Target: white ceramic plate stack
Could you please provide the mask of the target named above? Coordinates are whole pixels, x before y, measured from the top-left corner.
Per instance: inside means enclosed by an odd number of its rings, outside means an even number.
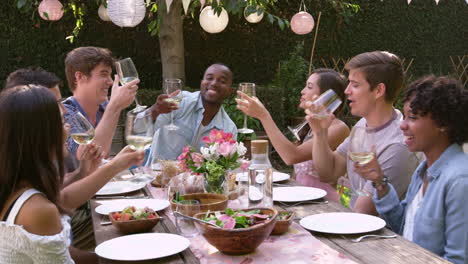
[[[107,215],[111,212],[122,211],[125,207],[130,206],[134,206],[137,208],[143,208],[147,207],[155,211],[160,211],[166,208],[170,205],[169,201],[160,199],[125,199],[121,200],[102,201],[100,205],[95,208],[95,211],[100,214]]]
[[[295,186],[293,187],[277,187],[273,188],[273,200],[281,202],[299,202],[318,199],[325,197],[327,193],[326,191],[321,189],[312,187]]]
[[[160,258],[176,254],[183,251],[190,246],[190,242],[188,239],[178,235],[165,233],[146,233],[142,234],[137,234],[118,237],[104,242],[99,245],[95,248],[95,253],[99,256],[108,259],[126,261],[133,261],[146,260]]]
[[[353,213],[336,212],[334,213],[326,213],[311,215],[303,218],[300,222],[301,226],[309,230],[319,232],[335,234],[355,234],[375,231],[383,228],[387,224],[384,220],[378,217],[365,214]]]

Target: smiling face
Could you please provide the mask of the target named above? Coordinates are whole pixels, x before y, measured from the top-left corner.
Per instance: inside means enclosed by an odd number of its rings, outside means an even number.
[[[346,94],[348,100],[352,115],[356,116],[365,117],[375,109],[377,94],[376,96],[377,89],[371,90],[370,84],[366,80],[364,73],[363,73],[357,69],[351,69],[349,73],[349,83],[345,91],[345,96]]]
[[[226,66],[215,64],[208,68],[205,72],[201,85],[200,89],[202,97],[204,103],[213,104],[222,104],[224,99],[229,96],[233,92],[231,87],[232,83],[232,73]]]
[[[111,86],[112,86],[113,82],[112,77],[111,79],[112,68],[100,62],[90,73],[88,77],[84,74],[80,73],[77,82],[77,89],[81,90],[85,94],[94,100],[98,103],[102,103],[107,101],[108,91]]]
[[[426,154],[431,153],[435,149],[437,149],[440,143],[448,141],[447,133],[442,132],[441,128],[436,123],[431,117],[430,113],[424,116],[419,115],[415,114],[411,111],[410,102],[406,102],[404,105],[404,113],[405,117],[403,121],[400,125],[400,129],[402,130],[405,137],[405,143],[408,147],[410,151],[415,152],[419,151]]]
[[[312,101],[312,98],[317,95],[317,96],[321,94],[320,88],[318,85],[319,78],[320,78],[319,74],[313,73],[308,79],[306,83],[306,85],[301,92],[301,95],[299,107],[305,109],[305,103],[308,101]]]

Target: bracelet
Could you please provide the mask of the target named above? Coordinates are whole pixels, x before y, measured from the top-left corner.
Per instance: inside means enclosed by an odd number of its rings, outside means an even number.
[[[388,177],[384,175],[382,179],[379,183],[373,182],[372,181],[372,186],[377,189],[381,189],[381,187],[388,185]]]

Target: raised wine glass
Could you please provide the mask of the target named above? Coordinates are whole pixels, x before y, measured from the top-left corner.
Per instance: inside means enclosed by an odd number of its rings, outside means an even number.
[[[338,96],[333,90],[329,89],[323,93],[315,100],[313,102],[314,105],[320,105],[324,107],[324,110],[315,115],[316,118],[324,118],[335,111],[341,104],[342,102],[340,98]],[[287,126],[289,130],[297,140],[300,140],[299,133],[305,126],[308,123],[306,119],[303,122],[298,125],[294,127]]]
[[[79,112],[77,112],[77,113],[72,119],[68,121],[70,125],[70,134],[74,142],[80,145],[86,145],[90,143],[91,143],[94,138],[95,134],[95,130],[91,123]]]
[[[124,85],[136,79],[138,79],[138,73],[134,64],[131,58],[126,58],[116,62],[116,66],[117,74],[119,75],[121,84]],[[137,99],[136,94],[134,98],[134,99],[136,106],[132,111],[137,113],[142,111],[146,109],[148,107],[140,105]]]
[[[375,153],[372,151],[372,147],[375,143],[374,135],[368,131],[366,127],[355,126],[352,130],[350,135],[348,156],[351,162],[358,162],[361,166],[371,161],[375,157]],[[368,196],[371,194],[364,190],[366,180],[360,176],[357,182],[351,180],[351,184],[354,190],[354,192],[360,196]],[[352,167],[352,164],[347,165]]]
[[[169,96],[165,101],[179,105],[179,104],[182,100],[182,80],[178,79],[165,79],[163,89],[164,87],[164,92]],[[170,113],[171,118],[171,122],[170,124],[165,126],[165,128],[172,131],[180,128],[178,126],[174,124],[174,121],[173,112]],[[176,91],[180,91],[179,93],[175,94]]]
[[[137,151],[141,151],[147,149],[151,144],[153,139],[154,127],[151,115],[145,113],[142,118],[135,122],[138,112],[130,111],[127,114],[125,129],[125,136],[127,144],[133,149]],[[149,172],[151,170],[143,170],[143,168],[140,168],[140,172],[134,173],[131,171],[133,175],[129,179],[133,182],[148,182],[154,180],[154,174]]]
[[[240,91],[251,97],[254,96],[255,96],[255,83],[240,83],[239,86],[239,91]],[[245,134],[250,134],[254,132],[253,129],[248,128],[247,125],[247,115],[244,114],[244,123],[243,128],[239,129],[238,128],[238,133]],[[243,100],[245,99],[242,99],[239,95],[239,99]]]

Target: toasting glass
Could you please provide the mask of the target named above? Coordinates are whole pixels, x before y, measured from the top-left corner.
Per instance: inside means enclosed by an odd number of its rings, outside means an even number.
[[[138,79],[138,73],[134,64],[131,58],[126,58],[116,62],[116,66],[117,74],[119,75],[121,84],[124,85],[136,79]],[[136,95],[134,99],[136,106],[132,111],[135,112],[140,112],[146,109],[147,107],[148,106],[143,106],[139,104]]]
[[[255,84],[253,83],[240,83],[239,86],[239,91],[240,91],[251,97],[254,96],[255,96]],[[246,134],[250,134],[254,132],[253,129],[248,128],[247,125],[247,115],[244,114],[244,123],[243,128],[239,129],[238,128],[238,133]],[[239,99],[243,100],[240,96]]]
[[[165,79],[164,82],[164,92],[170,97],[166,99],[164,100],[173,103],[177,105],[182,101],[182,80],[178,79]],[[172,111],[171,114],[171,122],[170,124],[165,126],[166,129],[171,130],[176,130],[180,128],[178,126],[174,124],[173,113]],[[175,95],[173,94],[177,91],[181,91]]]
[[[87,145],[87,144],[91,143],[94,138],[95,134],[95,130],[91,123],[79,112],[74,116],[74,118],[68,121],[70,124],[70,134],[74,142],[80,145]]]
[[[371,161],[375,157],[375,153],[372,151],[372,147],[375,143],[375,141],[373,133],[369,133],[366,127],[361,127],[355,126],[352,130],[350,135],[348,156],[351,161],[358,162],[361,166]],[[355,182],[351,181],[351,184],[353,188],[355,193],[361,196],[369,196],[370,194],[364,190],[364,186],[366,182],[365,178],[359,177],[359,181]]]

